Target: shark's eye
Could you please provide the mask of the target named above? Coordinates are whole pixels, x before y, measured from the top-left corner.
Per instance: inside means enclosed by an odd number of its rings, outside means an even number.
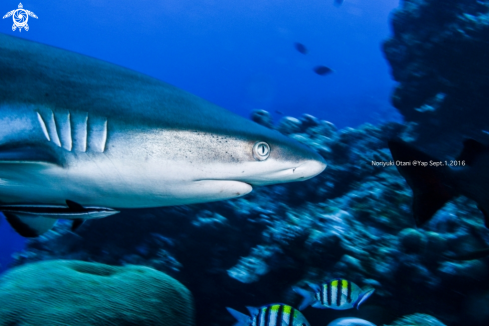
[[[253,149],[253,156],[256,160],[260,161],[264,161],[265,160],[269,157],[270,153],[270,146],[265,142],[258,142],[254,144]]]

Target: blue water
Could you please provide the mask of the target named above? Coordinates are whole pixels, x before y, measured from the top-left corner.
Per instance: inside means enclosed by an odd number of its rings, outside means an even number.
[[[11,32],[12,18],[0,21],[0,32],[52,45],[112,62],[151,75],[247,117],[251,109],[264,109],[273,113],[276,120],[280,119],[279,111],[286,115],[297,116],[308,113],[335,123],[338,127],[355,126],[365,122],[377,122],[381,119],[393,119],[399,117],[388,101],[393,87],[387,64],[381,53],[380,44],[389,34],[388,16],[390,11],[398,5],[398,0],[346,0],[341,7],[335,7],[332,0],[268,0],[211,0],[109,1],[90,0],[86,1],[23,1],[24,8],[35,13],[39,19],[29,18],[30,31]],[[6,266],[12,252],[22,247],[22,242],[3,221],[0,225],[0,271]],[[317,65],[326,65],[336,72],[326,76],[318,76],[311,70]],[[18,7],[18,1],[1,1],[0,12],[4,14]],[[309,54],[304,56],[294,49],[294,42],[301,42],[308,48]]]
[[[6,270],[11,262],[12,262],[13,258],[11,257],[12,253],[22,250],[24,247],[24,239],[13,230],[7,223],[4,219],[4,215],[0,213],[0,238],[1,242],[0,247],[0,273]]]

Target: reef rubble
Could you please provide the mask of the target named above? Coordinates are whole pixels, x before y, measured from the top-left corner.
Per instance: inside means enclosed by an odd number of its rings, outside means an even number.
[[[52,231],[39,238],[29,240],[26,250],[15,255],[15,265],[50,259],[71,259],[115,265],[145,265],[167,273],[185,285],[192,293],[195,300],[197,325],[231,325],[233,317],[226,313],[225,307],[259,306],[274,302],[282,302],[297,306],[300,302],[300,297],[291,290],[292,286],[303,286],[306,281],[316,283],[326,279],[343,277],[357,284],[376,288],[375,294],[364,303],[359,311],[340,311],[308,308],[304,313],[311,325],[320,325],[341,317],[360,317],[377,324],[388,324],[401,316],[416,313],[427,313],[450,325],[488,325],[489,316],[482,316],[473,308],[488,303],[489,283],[487,279],[488,259],[459,262],[447,260],[446,255],[458,254],[484,247],[489,243],[489,231],[484,227],[482,215],[471,201],[462,197],[449,203],[423,228],[415,228],[411,213],[411,191],[394,166],[373,164],[392,160],[386,141],[393,137],[412,138],[410,127],[395,122],[376,126],[367,124],[355,129],[336,130],[333,124],[305,115],[298,118],[284,117],[274,128],[316,149],[327,161],[328,167],[322,174],[308,181],[258,188],[245,197],[221,202],[165,208],[128,210],[104,219],[87,221],[73,234],[67,222],[59,222]],[[262,111],[259,117],[270,127],[270,121]]]

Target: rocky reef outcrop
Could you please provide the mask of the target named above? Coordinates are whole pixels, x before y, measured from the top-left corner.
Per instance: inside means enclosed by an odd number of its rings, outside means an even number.
[[[176,280],[154,269],[142,266],[115,266],[71,260],[51,260],[24,265],[13,269],[0,276],[0,325],[71,325],[75,326],[98,325],[143,325],[188,326],[194,325],[193,302],[190,292]]]
[[[421,314],[417,313],[412,315],[405,316],[395,321],[390,325],[385,325],[388,326],[399,326],[403,325],[403,326],[407,325],[414,326],[445,326],[445,325],[435,318],[429,315],[425,314]]]
[[[303,313],[312,325],[321,325],[342,317],[358,317],[376,324],[388,324],[404,315],[427,313],[450,325],[488,325],[489,317],[478,312],[488,301],[489,285],[487,273],[489,267],[487,259],[458,262],[444,257],[484,247],[489,243],[489,232],[484,228],[482,215],[471,201],[463,198],[450,202],[423,228],[415,229],[411,208],[411,191],[394,166],[383,166],[374,162],[388,162],[392,159],[386,141],[393,137],[412,138],[409,127],[395,123],[387,123],[379,126],[365,125],[355,129],[336,130],[333,124],[305,115],[298,118],[287,117],[272,127],[316,149],[327,161],[328,167],[322,174],[308,181],[258,188],[245,197],[216,203],[142,210],[128,210],[105,219],[88,221],[75,233],[70,232],[68,224],[58,223],[54,230],[37,239],[29,240],[26,250],[16,254],[16,265],[47,259],[74,259],[116,265],[138,264],[152,267],[175,277],[191,291],[195,299],[197,325],[223,326],[232,324],[233,318],[226,312],[225,307],[259,306],[279,301],[297,307],[302,299],[291,290],[292,286],[304,286],[306,282],[318,283],[326,279],[343,277],[363,287],[374,287],[377,291],[358,310],[337,311],[308,308]],[[264,112],[254,120],[271,123]]]
[[[487,142],[489,138],[489,109],[487,105],[489,101],[489,66],[486,61],[489,56],[489,5],[488,1],[466,0],[401,0],[399,8],[392,13],[391,20],[393,35],[383,44],[383,51],[392,69],[392,77],[399,82],[392,97],[392,103],[404,117],[406,121],[417,124],[417,144],[441,155],[456,155],[461,146],[461,138],[468,137]]]

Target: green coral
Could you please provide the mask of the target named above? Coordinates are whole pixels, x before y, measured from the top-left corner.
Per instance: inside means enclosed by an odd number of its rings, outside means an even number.
[[[120,267],[77,261],[54,260],[28,264],[8,271],[0,279],[0,326],[9,325],[73,325],[148,325],[187,326],[194,325],[193,316],[193,302],[191,294],[182,284],[165,274],[151,268],[133,265]]]

